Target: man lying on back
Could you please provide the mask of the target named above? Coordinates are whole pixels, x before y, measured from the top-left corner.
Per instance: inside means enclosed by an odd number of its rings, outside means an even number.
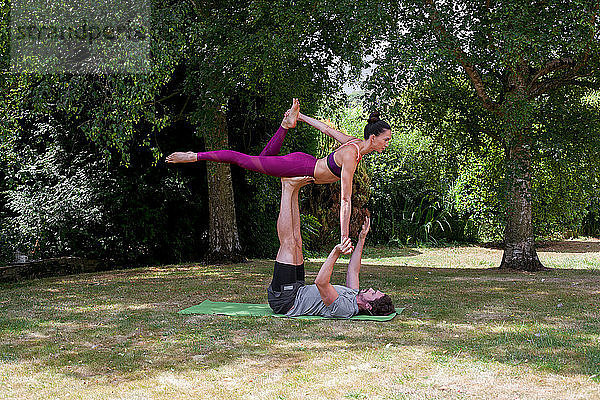
[[[320,269],[313,285],[305,285],[304,264],[302,252],[302,241],[300,231],[300,218],[298,202],[299,189],[312,181],[311,177],[299,177],[295,178],[282,178],[282,190],[280,210],[277,226],[280,246],[275,263],[273,279],[267,291],[269,303],[274,312],[289,316],[316,315],[331,318],[349,318],[360,313],[375,315],[390,315],[395,309],[389,296],[372,288],[359,290],[359,277],[363,249],[366,237],[370,229],[370,218],[366,217],[355,248],[353,249],[349,238],[334,247]],[[346,285],[332,285],[330,281],[334,266],[340,255],[352,253],[346,275]]]

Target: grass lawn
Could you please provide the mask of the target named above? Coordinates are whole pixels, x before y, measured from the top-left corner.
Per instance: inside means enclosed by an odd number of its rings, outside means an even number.
[[[495,399],[600,399],[600,240],[559,242],[539,249],[541,261],[555,270],[532,274],[490,269],[500,264],[501,251],[479,247],[419,248],[404,249],[366,248],[361,287],[376,286],[389,294],[405,312],[390,322],[334,321],[301,321],[291,319],[182,315],[176,312],[207,299],[243,302],[266,302],[265,288],[270,280],[272,261],[265,259],[227,266],[173,265],[50,278],[0,286],[0,399]],[[308,282],[312,282],[320,265],[317,258],[306,263]],[[344,260],[333,277],[336,282],[343,283]]]

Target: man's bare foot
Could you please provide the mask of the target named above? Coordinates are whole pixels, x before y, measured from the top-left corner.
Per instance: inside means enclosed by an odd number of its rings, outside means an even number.
[[[309,176],[302,176],[298,177],[285,177],[281,178],[282,184],[283,185],[288,185],[294,188],[300,188],[304,186],[314,182],[314,178]]]
[[[197,160],[197,154],[193,152],[175,152],[166,157],[165,161],[168,163],[183,163],[196,162]]]
[[[297,98],[294,98],[292,107],[285,113],[284,118],[281,124],[282,128],[289,129],[296,127],[298,117],[300,110],[299,102]]]

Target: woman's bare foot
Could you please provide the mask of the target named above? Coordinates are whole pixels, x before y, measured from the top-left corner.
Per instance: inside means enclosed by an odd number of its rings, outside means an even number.
[[[197,154],[193,152],[175,152],[166,157],[165,161],[168,163],[183,163],[196,162],[197,160]]]
[[[314,182],[314,178],[309,176],[300,176],[298,177],[285,177],[281,178],[281,180],[283,185],[289,185],[292,187],[296,188],[300,188],[304,186]]]
[[[289,129],[296,127],[298,117],[300,110],[299,102],[297,98],[294,98],[292,107],[285,113],[284,118],[281,124],[282,128]]]

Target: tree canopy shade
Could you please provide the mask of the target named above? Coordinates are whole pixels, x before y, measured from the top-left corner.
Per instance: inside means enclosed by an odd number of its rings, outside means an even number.
[[[349,66],[358,71],[362,65],[362,56],[366,43],[363,39],[383,17],[364,2],[344,1],[315,3],[310,1],[255,1],[207,3],[190,1],[181,4],[175,18],[180,22],[176,29],[176,42],[182,43],[184,78],[177,89],[186,99],[187,110],[181,112],[196,126],[199,135],[211,134],[206,146],[213,149],[226,147],[230,128],[221,114],[227,114],[233,104],[249,106],[246,110],[238,106],[236,113],[255,112],[257,103],[261,104],[259,113],[281,116],[284,109],[289,106],[292,97],[299,97],[308,110],[315,109],[318,101],[342,84],[344,66]],[[219,247],[218,242],[227,243],[228,238],[235,236],[233,226],[235,209],[223,210],[225,198],[233,202],[233,191],[223,186],[230,180],[228,166],[209,165],[210,175],[220,177],[214,180],[209,175],[211,206],[211,225],[223,227],[219,230],[211,230],[211,242],[217,247],[235,248],[235,244]],[[223,258],[229,251],[222,249],[218,258]]]
[[[39,73],[3,74],[1,80],[6,93],[4,110],[18,110],[27,105],[42,113],[60,112],[66,117],[76,119],[76,127],[96,143],[108,149],[115,149],[127,159],[129,146],[138,132],[144,129],[149,135],[141,142],[148,147],[155,147],[150,133],[164,128],[178,119],[185,119],[198,124],[198,134],[215,125],[214,108],[226,105],[230,97],[264,98],[268,114],[277,111],[278,117],[292,97],[299,97],[307,104],[311,104],[341,85],[345,70],[341,65],[351,65],[355,72],[360,70],[363,51],[368,42],[364,40],[384,18],[365,1],[331,1],[316,3],[309,1],[226,1],[218,2],[188,1],[180,2],[157,0],[151,2],[151,15],[148,30],[151,40],[151,68],[142,74],[79,75],[66,73]],[[0,33],[0,43],[2,47],[2,70],[10,70],[10,3],[2,0],[0,9],[4,23]],[[173,101],[178,96],[183,100],[183,108]],[[5,120],[15,122],[15,111]]]
[[[361,64],[361,37],[370,30],[367,23],[350,24],[352,20],[368,21],[364,14],[370,11],[359,3],[346,1],[317,4],[307,1],[290,2],[286,1],[255,1],[207,3],[190,1],[180,5],[176,17],[179,21],[176,41],[183,44],[182,64],[185,69],[185,77],[177,89],[190,101],[185,115],[196,127],[199,135],[210,133],[210,140],[206,141],[208,149],[214,150],[228,146],[229,128],[224,117],[232,103],[251,105],[261,103],[263,109],[259,111],[280,117],[284,108],[289,106],[292,97],[299,97],[309,108],[342,82],[335,79],[343,64],[349,64],[359,68]],[[211,226],[220,228],[210,230],[211,243],[217,258],[224,258],[238,246],[228,238],[235,237],[235,210],[224,207],[226,202],[233,203],[233,193],[226,182],[230,182],[228,166],[210,164],[209,169],[209,198],[213,199],[210,214]],[[249,112],[239,107],[236,112]]]
[[[60,126],[65,135],[85,137],[93,148],[126,165],[136,161],[130,155],[141,148],[152,150],[155,160],[170,151],[192,150],[173,137],[165,138],[164,132],[171,132],[183,122],[193,126],[196,136],[204,139],[208,145],[226,147],[231,128],[232,111],[248,116],[244,121],[263,120],[258,137],[271,130],[269,123],[280,120],[292,97],[300,97],[306,111],[316,110],[319,100],[341,86],[348,65],[355,72],[361,70],[363,50],[371,43],[364,39],[389,17],[378,13],[367,1],[326,1],[317,3],[310,1],[234,1],[208,2],[192,0],[182,2],[157,0],[151,2],[149,27],[151,63],[148,70],[139,74],[116,73],[80,75],[69,73],[39,71],[0,75],[3,92],[0,108],[3,114],[0,145],[0,163],[9,162],[16,168],[22,161],[14,150],[16,141],[27,146],[36,124],[44,123]],[[2,0],[0,9],[4,23],[0,29],[1,61],[4,72],[10,68],[9,48],[10,5]],[[220,177],[211,188],[226,182],[226,171]],[[226,189],[229,200],[233,202],[232,190]],[[230,225],[236,220],[228,210]],[[219,233],[225,237],[232,230],[224,230]],[[188,135],[187,142],[193,141],[193,135]]]
[[[411,1],[399,1],[395,10],[400,20],[382,35],[382,44],[385,49],[383,56],[375,61],[377,68],[369,83],[375,97],[381,100],[392,100],[403,89],[410,85],[418,86],[445,79],[449,76],[461,74],[470,80],[473,95],[479,100],[469,107],[485,109],[490,120],[495,121],[497,128],[483,131],[504,149],[506,164],[507,193],[505,250],[501,267],[528,270],[543,269],[535,251],[532,224],[531,169],[532,151],[552,150],[554,138],[575,135],[581,142],[599,134],[580,124],[583,130],[575,131],[535,129],[534,118],[538,109],[567,87],[600,89],[599,1],[478,1]]]
[[[170,214],[186,189],[176,173],[149,166],[171,151],[228,147],[250,153],[266,140],[294,96],[300,98],[305,113],[316,112],[319,103],[340,88],[348,71],[359,73],[365,54],[373,54],[377,69],[370,83],[375,100],[385,101],[392,107],[400,107],[408,96],[420,113],[430,113],[427,127],[443,122],[447,144],[478,146],[495,161],[506,157],[505,173],[495,167],[493,176],[507,177],[507,251],[503,266],[530,269],[540,268],[533,246],[532,199],[543,180],[573,170],[582,171],[598,164],[596,146],[600,102],[594,89],[599,83],[597,2],[507,2],[361,1],[256,0],[208,2],[191,0],[181,2],[152,0],[148,30],[152,63],[144,73],[85,74],[32,72],[0,74],[2,93],[0,100],[0,191],[21,196],[0,195],[0,213],[18,224],[4,224],[28,228],[27,210],[44,202],[43,212],[54,217],[37,221],[49,237],[62,238],[61,228],[68,224],[59,214],[66,211],[83,226],[65,236],[93,246],[117,204],[133,204],[120,209],[142,209],[149,199],[165,198],[165,206],[149,207],[141,226],[170,226]],[[245,198],[241,218],[258,213],[264,220],[254,220],[249,232],[273,222],[264,204],[276,204],[274,179],[245,175],[260,199],[255,203]],[[106,201],[94,219],[61,208],[60,196],[71,193],[84,178],[86,195],[69,204],[72,210]],[[233,202],[228,168],[210,174],[209,192],[215,189],[214,203]],[[285,144],[313,154],[318,141],[298,129]],[[0,64],[4,72],[10,68],[8,22],[0,27]],[[210,212],[215,218],[228,214],[224,229],[214,232],[225,239],[234,231],[236,218],[233,209]],[[553,182],[551,196],[538,196],[538,203],[563,207],[561,182]],[[190,226],[204,222],[202,198],[190,207],[198,221],[188,221]],[[174,180],[157,196],[151,182],[166,182],[165,175]],[[120,163],[132,168],[115,174],[98,172]],[[95,197],[98,187],[109,195],[119,192],[119,202]],[[0,0],[1,20],[9,21],[9,2]],[[146,246],[137,246],[135,233],[126,246],[146,253]],[[159,227],[147,242],[169,235]],[[571,204],[577,204],[578,190],[567,193]],[[163,225],[155,223],[158,210],[165,210]],[[135,223],[143,220],[124,213],[123,219]],[[97,163],[103,153],[112,163]],[[117,242],[121,231],[113,230],[111,236]],[[53,191],[60,180],[64,183],[62,191]],[[206,185],[195,181],[204,196]],[[141,171],[145,179],[129,179]],[[39,233],[27,230],[34,242]],[[180,240],[180,249],[192,242]],[[482,184],[476,177],[466,183]],[[381,158],[382,162],[394,162],[394,158]],[[170,248],[176,240],[163,242]],[[148,191],[137,190],[138,182]],[[61,229],[47,229],[50,223]],[[577,180],[564,180],[573,186]],[[126,194],[139,192],[139,198]],[[91,235],[78,235],[86,229]]]

